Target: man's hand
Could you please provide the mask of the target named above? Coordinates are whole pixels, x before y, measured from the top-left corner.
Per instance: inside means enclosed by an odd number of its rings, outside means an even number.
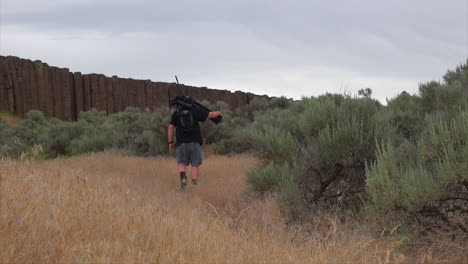
[[[209,112],[208,119],[210,119],[215,118],[219,116],[223,117],[222,113],[219,111],[215,111],[213,112]]]
[[[173,143],[169,143],[169,149],[171,150],[175,150],[175,144]]]

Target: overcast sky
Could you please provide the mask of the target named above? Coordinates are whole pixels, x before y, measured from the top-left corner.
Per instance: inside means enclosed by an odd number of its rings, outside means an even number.
[[[254,93],[297,98],[322,94],[326,92],[354,93],[361,88],[370,87],[374,92],[374,96],[383,102],[403,91],[417,93],[419,83],[431,80],[439,80],[444,73],[462,63],[468,58],[468,0],[376,0],[310,1],[204,0],[165,1],[155,0],[0,0],[0,54],[18,56],[85,73],[101,73],[131,78],[173,82],[175,73],[184,84],[220,89],[249,91]]]

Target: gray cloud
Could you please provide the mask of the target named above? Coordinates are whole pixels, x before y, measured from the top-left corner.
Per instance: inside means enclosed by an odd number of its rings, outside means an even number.
[[[468,56],[468,5],[465,0],[437,1],[369,1],[219,1],[209,0],[163,1],[81,0],[49,1],[4,0],[2,8],[0,51],[2,55],[13,55],[46,61],[50,64],[69,67],[72,71],[93,72],[171,82],[174,74],[179,74],[186,83],[224,89],[253,91],[257,93],[295,97],[315,95],[325,92],[354,92],[363,87],[371,87],[380,101],[404,91],[416,92],[418,83],[439,78],[447,70],[466,60]]]

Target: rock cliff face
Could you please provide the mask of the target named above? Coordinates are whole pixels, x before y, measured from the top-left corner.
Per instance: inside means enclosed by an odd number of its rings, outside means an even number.
[[[11,56],[0,56],[0,112],[9,112],[24,117],[29,110],[40,110],[47,116],[54,117],[65,120],[76,120],[80,112],[94,108],[108,114],[122,111],[129,106],[137,107],[143,110],[147,108],[151,110],[163,106],[167,106],[169,98],[178,95],[186,95],[198,100],[206,99],[210,101],[225,101],[232,109],[248,104],[256,95],[239,91],[233,92],[225,90],[220,90],[181,85],[174,83],[153,82],[149,80],[139,80],[120,78],[116,76],[108,77],[101,74],[82,74],[78,72],[73,73],[66,68],[60,68],[54,67],[40,61],[33,61]]]

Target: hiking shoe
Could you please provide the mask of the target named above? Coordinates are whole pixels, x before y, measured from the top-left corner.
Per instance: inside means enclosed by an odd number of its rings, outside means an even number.
[[[180,180],[181,188],[183,191],[187,185],[187,178],[183,178]]]
[[[197,185],[198,181],[197,179],[192,179],[192,185]]]

